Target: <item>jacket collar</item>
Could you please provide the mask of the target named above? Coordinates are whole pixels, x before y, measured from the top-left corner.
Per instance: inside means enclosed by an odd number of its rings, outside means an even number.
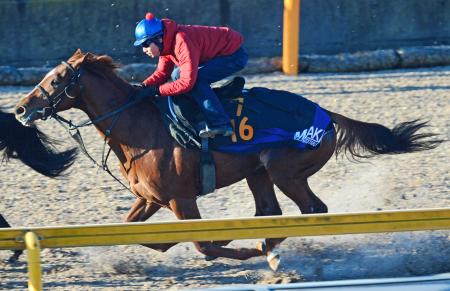
[[[177,32],[178,28],[178,26],[174,20],[164,18],[162,21],[164,27],[163,44],[163,50],[160,55],[163,56],[172,54],[173,50],[173,46],[175,41],[175,36]]]

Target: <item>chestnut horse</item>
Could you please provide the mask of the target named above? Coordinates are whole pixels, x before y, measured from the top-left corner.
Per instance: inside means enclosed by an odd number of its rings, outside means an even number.
[[[43,175],[52,178],[64,175],[64,171],[73,164],[77,153],[77,149],[69,149],[65,151],[57,151],[54,146],[59,144],[59,142],[48,137],[35,127],[26,127],[18,122],[12,113],[7,113],[0,110],[0,153],[3,152],[2,157],[2,161],[6,162],[10,159],[15,159],[19,160],[34,170]],[[11,227],[5,218],[0,214],[0,228]],[[11,262],[15,262],[23,251],[17,249],[9,260]]]
[[[199,163],[200,151],[181,147],[169,134],[151,97],[135,106],[127,106],[127,110],[116,110],[134,98],[139,89],[119,77],[114,70],[118,67],[109,56],[99,56],[77,50],[69,60],[57,66],[46,75],[42,81],[17,104],[15,113],[17,119],[26,125],[51,116],[58,118],[57,112],[74,108],[84,111],[120,161],[120,169],[137,198],[126,218],[128,222],[145,221],[162,207],[167,207],[180,219],[201,219],[196,200],[201,188],[199,174]],[[334,153],[344,152],[355,158],[362,158],[382,154],[398,154],[426,150],[436,147],[440,141],[429,141],[433,134],[427,133],[418,134],[417,131],[427,125],[416,121],[401,123],[391,130],[379,124],[356,121],[335,113],[327,111],[338,128],[338,135],[334,129],[324,136],[319,148],[315,150],[300,150],[292,148],[268,148],[254,154],[231,154],[213,151],[213,157],[216,167],[216,189],[228,186],[245,178],[255,199],[257,216],[282,214],[274,192],[274,185],[295,202],[303,213],[327,213],[327,207],[310,189],[307,179],[322,168]],[[210,258],[223,257],[244,260],[256,256],[267,255],[272,268],[276,268],[280,259],[271,252],[284,238],[266,240],[255,248],[226,248],[224,242],[194,242],[196,249]],[[175,244],[147,244],[149,248],[165,251]]]

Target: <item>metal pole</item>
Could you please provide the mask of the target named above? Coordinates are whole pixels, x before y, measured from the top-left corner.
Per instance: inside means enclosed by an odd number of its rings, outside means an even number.
[[[41,273],[40,256],[40,246],[39,239],[34,232],[27,232],[24,237],[25,245],[27,250],[28,262],[28,273],[29,277],[28,288],[31,291],[41,291],[42,289]]]
[[[283,47],[282,64],[282,68],[284,73],[290,75],[297,75],[299,66],[298,62],[299,48],[299,37],[300,9],[300,0],[284,0],[283,27]]]

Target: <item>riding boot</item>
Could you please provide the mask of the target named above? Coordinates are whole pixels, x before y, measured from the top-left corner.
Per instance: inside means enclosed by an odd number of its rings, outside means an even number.
[[[212,138],[219,135],[229,136],[233,134],[233,130],[231,126],[230,119],[228,115],[225,111],[219,99],[212,89],[208,83],[197,80],[197,82],[190,94],[199,106],[205,117],[207,125],[206,128],[200,130],[199,135],[202,138]]]

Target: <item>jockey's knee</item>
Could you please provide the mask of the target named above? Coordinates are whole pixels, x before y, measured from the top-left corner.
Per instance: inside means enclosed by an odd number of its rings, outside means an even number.
[[[191,91],[192,92],[198,94],[202,94],[206,91],[212,90],[211,85],[207,80],[202,80],[202,78],[200,77],[198,77]]]
[[[240,49],[241,55],[237,63],[239,70],[241,70],[245,68],[248,62],[248,55],[246,51],[242,48]]]

